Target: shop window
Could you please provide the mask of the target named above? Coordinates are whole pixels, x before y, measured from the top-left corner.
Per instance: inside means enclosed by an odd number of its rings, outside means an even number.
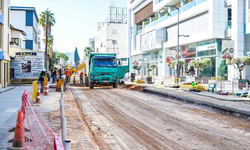
[[[197,54],[199,57],[204,56],[209,56],[216,55],[216,49],[214,49],[212,50],[200,51],[199,50]]]
[[[3,32],[3,26],[0,22],[0,48],[2,48],[2,44]]]

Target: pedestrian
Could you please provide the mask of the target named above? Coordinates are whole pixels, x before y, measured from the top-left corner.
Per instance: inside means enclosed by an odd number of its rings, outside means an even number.
[[[58,71],[59,73],[59,78],[62,78],[62,69],[60,67]]]
[[[83,71],[81,71],[80,74],[80,83],[83,84]]]
[[[70,72],[67,67],[65,74],[66,74],[66,83],[70,82],[69,81],[70,76]]]
[[[44,91],[44,78],[46,78],[46,70],[45,67],[39,75],[39,83],[41,84],[40,93],[44,93],[43,89]]]
[[[55,83],[56,75],[56,68],[55,66],[52,70],[52,83]]]

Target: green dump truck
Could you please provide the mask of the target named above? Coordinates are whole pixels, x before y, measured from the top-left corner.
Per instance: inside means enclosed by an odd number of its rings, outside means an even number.
[[[123,58],[117,59],[115,53],[90,53],[88,56],[88,64],[86,68],[88,73],[88,84],[90,89],[92,89],[96,86],[108,86],[112,85],[114,89],[118,87],[118,83],[123,79],[125,74],[130,71],[129,70],[129,58]]]

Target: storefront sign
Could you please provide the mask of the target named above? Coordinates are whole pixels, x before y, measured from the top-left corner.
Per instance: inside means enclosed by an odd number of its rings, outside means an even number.
[[[15,78],[38,78],[39,74],[42,70],[44,67],[44,53],[26,52],[16,52],[15,60],[11,61],[10,66],[11,69],[14,69],[14,74]]]
[[[155,42],[156,44],[155,36],[155,32],[157,31],[154,31],[156,30],[152,31],[142,35],[141,38],[141,49],[140,47],[141,51],[143,51],[153,49],[155,48]]]
[[[16,52],[16,55],[37,55],[37,53],[33,52]]]
[[[222,49],[221,50],[222,58],[226,59],[230,59],[234,57],[234,50],[232,46],[232,41],[230,40],[222,40]]]
[[[197,45],[197,51],[204,51],[209,50],[216,49],[216,41],[214,40],[212,41],[205,42],[199,43]]]

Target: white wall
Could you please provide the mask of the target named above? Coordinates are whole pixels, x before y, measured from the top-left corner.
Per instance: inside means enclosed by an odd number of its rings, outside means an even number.
[[[113,53],[115,50],[115,53],[120,53],[116,56],[120,58],[124,58],[128,57],[128,51],[127,36],[128,38],[127,29],[127,24],[109,23],[107,23],[98,31],[95,37],[95,52],[96,50],[96,53],[98,48],[98,52],[104,52],[102,53],[111,52]],[[116,40],[117,42],[117,44],[115,44],[115,48],[112,41],[106,41],[109,39]],[[117,34],[113,34],[113,29],[117,30]]]
[[[19,29],[25,31],[25,27],[26,27],[25,23],[26,19],[26,12],[24,11],[19,11],[11,10],[10,13],[10,22],[14,28]]]

